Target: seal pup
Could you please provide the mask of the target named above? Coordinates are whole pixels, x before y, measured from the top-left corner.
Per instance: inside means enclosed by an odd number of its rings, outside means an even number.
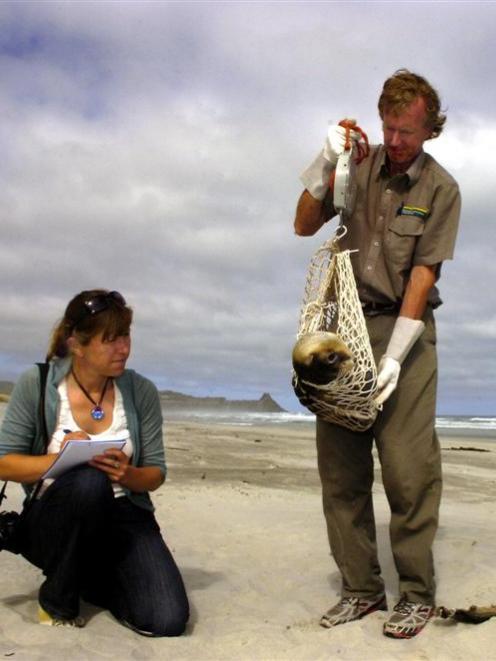
[[[311,384],[324,385],[332,381],[341,373],[349,371],[353,365],[352,354],[346,345],[336,333],[321,331],[313,332],[300,337],[293,348],[292,357],[293,368],[300,379]]]

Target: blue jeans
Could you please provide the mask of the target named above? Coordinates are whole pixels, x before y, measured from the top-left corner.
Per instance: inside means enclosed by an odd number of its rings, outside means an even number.
[[[189,605],[180,573],[160,533],[159,527],[152,512],[135,505],[126,497],[114,498],[111,484],[106,475],[97,469],[85,465],[69,471],[55,480],[40,498],[29,507],[23,523],[22,536],[23,540],[22,555],[33,564],[41,568],[46,578],[40,589],[39,598],[40,604],[53,618],[72,619],[79,614],[79,598],[109,610],[117,620],[139,633],[156,636],[175,636],[183,634],[189,615]]]

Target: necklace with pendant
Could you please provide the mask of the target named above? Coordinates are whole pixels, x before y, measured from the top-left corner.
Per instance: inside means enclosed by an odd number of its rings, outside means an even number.
[[[84,394],[88,399],[94,406],[90,412],[91,417],[96,421],[101,421],[105,417],[105,413],[101,405],[104,398],[107,387],[112,378],[108,377],[105,382],[98,403],[94,400],[77,378],[73,369],[71,369],[71,373],[76,383]]]

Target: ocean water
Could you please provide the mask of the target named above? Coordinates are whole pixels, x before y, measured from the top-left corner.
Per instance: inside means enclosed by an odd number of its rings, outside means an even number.
[[[314,426],[315,422],[315,416],[301,412],[259,413],[236,411],[226,411],[226,412],[194,410],[180,411],[168,411],[165,407],[163,410],[164,419],[172,421],[189,421],[207,424],[220,424],[240,426],[244,426],[302,424]]]
[[[189,421],[207,424],[220,424],[240,426],[274,425],[279,426],[284,425],[315,426],[315,416],[309,413],[301,412],[268,413],[228,412],[224,413],[192,410],[188,411],[172,412],[164,410],[164,419],[172,421]],[[450,416],[438,416],[436,420],[436,428],[440,434],[456,436],[474,436],[496,440],[496,417]]]
[[[287,425],[311,428],[315,425],[315,416],[309,413],[300,412],[262,413],[236,412],[213,412],[196,410],[180,411],[169,411],[164,408],[163,413],[165,421],[189,421],[198,423],[243,426],[280,426]],[[436,421],[436,427],[440,435],[477,437],[496,441],[496,416],[437,416]],[[0,423],[7,405],[0,402]]]
[[[496,417],[484,416],[486,417],[476,416],[441,416],[436,418],[436,428],[441,432],[454,435],[470,435],[486,437],[496,439]]]

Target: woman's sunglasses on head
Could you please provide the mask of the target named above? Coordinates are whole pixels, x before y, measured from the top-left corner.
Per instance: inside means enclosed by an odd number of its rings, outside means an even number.
[[[83,301],[84,309],[72,326],[75,327],[86,317],[90,315],[92,316],[106,310],[114,303],[123,308],[126,306],[126,302],[123,296],[118,291],[112,291],[105,294],[97,294]]]

